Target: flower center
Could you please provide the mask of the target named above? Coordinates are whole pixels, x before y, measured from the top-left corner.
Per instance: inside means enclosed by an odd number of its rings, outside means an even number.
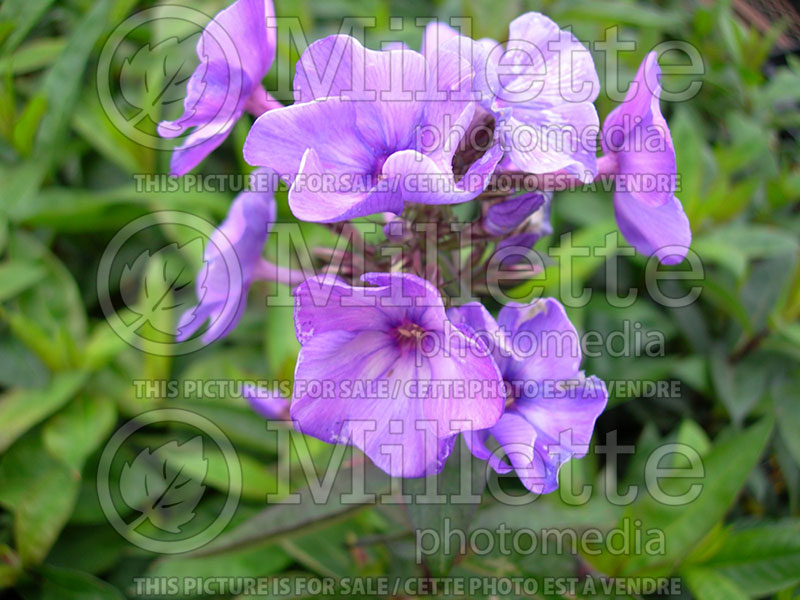
[[[506,395],[505,402],[505,408],[510,408],[515,403],[516,399],[514,387],[512,383],[504,378],[504,383]]]
[[[422,327],[415,323],[405,323],[396,328],[395,332],[400,340],[412,340],[417,342],[424,336],[425,332]]]
[[[496,124],[494,117],[488,112],[479,109],[476,114],[460,142],[457,151],[453,154],[452,167],[456,181],[460,181],[472,165],[490,149],[494,142],[494,132]]]

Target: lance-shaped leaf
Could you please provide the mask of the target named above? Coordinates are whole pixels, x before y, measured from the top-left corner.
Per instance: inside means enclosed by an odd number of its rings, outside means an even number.
[[[322,483],[318,481],[282,501],[286,503],[269,506],[204,547],[184,555],[188,557],[217,555],[252,546],[294,534],[303,533],[375,503],[378,497],[389,488],[389,477],[370,463],[350,468],[339,468],[333,478],[324,477]]]

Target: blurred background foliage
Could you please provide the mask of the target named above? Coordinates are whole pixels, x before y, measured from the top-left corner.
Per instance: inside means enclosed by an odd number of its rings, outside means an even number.
[[[474,17],[475,35],[505,39],[508,21],[526,10],[541,10],[584,40],[600,40],[607,28],[618,25],[620,39],[636,40],[637,50],[622,55],[618,78],[624,87],[648,50],[662,40],[685,40],[699,51],[705,66],[701,90],[691,101],[662,105],[673,133],[683,202],[694,232],[693,248],[703,261],[703,278],[671,281],[664,292],[676,296],[699,284],[703,293],[689,307],[669,309],[654,301],[646,288],[645,261],[640,257],[574,257],[573,289],[591,288],[595,296],[587,306],[570,312],[580,330],[609,334],[637,323],[643,332],[662,332],[667,345],[663,356],[614,357],[610,353],[585,361],[585,369],[609,381],[679,381],[678,395],[643,397],[617,387],[595,433],[599,444],[613,431],[621,444],[636,444],[636,454],[622,456],[615,470],[622,484],[642,484],[648,451],[670,440],[692,445],[704,458],[703,492],[694,503],[664,508],[644,492],[629,506],[618,506],[597,493],[583,506],[558,493],[521,506],[505,506],[486,495],[472,527],[614,529],[625,523],[664,530],[667,552],[656,557],[640,553],[480,555],[434,557],[425,565],[414,564],[410,517],[397,506],[361,507],[305,504],[291,509],[265,505],[265,493],[288,493],[287,471],[279,469],[276,437],[239,397],[136,397],[133,381],[291,378],[297,349],[289,308],[264,309],[264,288],[256,288],[242,323],[230,337],[196,353],[174,358],[149,355],[127,345],[109,327],[98,304],[96,280],[99,258],[114,233],[137,216],[156,210],[185,210],[219,223],[233,194],[208,191],[136,191],[134,174],[166,172],[170,154],[131,142],[108,118],[99,101],[96,75],[100,52],[111,31],[131,13],[155,5],[129,0],[5,0],[0,8],[0,566],[0,588],[26,598],[117,598],[134,595],[133,578],[145,575],[349,576],[387,574],[402,577],[449,572],[456,576],[669,575],[682,577],[684,598],[796,597],[800,574],[800,273],[798,262],[800,179],[800,58],[774,46],[786,23],[761,32],[736,17],[729,2],[561,0],[551,2],[455,0],[423,2],[275,0],[278,16],[298,16],[310,39],[337,32],[342,16],[375,15],[378,23],[369,40],[400,38],[417,48],[422,29],[389,32],[389,16]],[[208,556],[160,556],[132,546],[113,530],[99,507],[96,482],[99,453],[118,425],[152,407],[182,406],[213,420],[233,441],[242,465],[241,501],[233,521]],[[613,221],[610,193],[560,193],[553,204],[554,233],[536,248],[560,245],[569,232],[574,246],[601,247]],[[150,82],[175,55],[194,68],[193,41],[179,50],[165,48],[113,69],[122,95],[135,106],[158,106]],[[208,467],[182,463],[207,489],[195,511],[200,515],[218,512],[227,484],[217,456],[208,456]],[[198,169],[204,173],[244,173],[240,148],[250,123],[246,116],[229,139]],[[592,455],[563,470],[562,489],[577,490],[586,482],[602,490],[612,464]],[[177,425],[131,436],[123,447],[132,461],[140,450],[190,436]],[[630,308],[613,308],[604,300],[606,260],[617,264],[619,292],[639,291]],[[288,465],[295,471],[304,456],[323,470],[333,451],[329,446],[308,439]],[[159,234],[192,274],[200,257],[184,249],[172,228],[164,225]],[[298,54],[284,39],[275,64],[293,64]],[[191,3],[212,15],[224,4],[218,0]],[[602,119],[616,104],[602,93],[597,104]],[[669,75],[664,87],[684,88],[688,76]],[[696,482],[689,478],[668,482],[675,494]],[[151,133],[160,115],[152,111],[140,126]],[[144,47],[155,34],[145,27],[135,33]],[[304,228],[313,244],[327,239],[314,228]],[[284,195],[279,197],[280,218],[291,221]],[[170,514],[148,514],[168,529]],[[273,70],[266,83],[274,89],[281,75]],[[146,268],[163,268],[155,257]],[[503,487],[519,493],[512,480]]]

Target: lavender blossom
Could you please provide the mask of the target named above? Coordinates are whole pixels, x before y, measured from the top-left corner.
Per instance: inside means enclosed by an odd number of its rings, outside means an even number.
[[[614,200],[617,223],[626,240],[643,254],[657,256],[662,263],[673,264],[681,262],[686,255],[691,239],[690,225],[679,200],[675,197],[676,171],[675,153],[669,128],[661,113],[659,105],[661,72],[657,60],[657,52],[650,52],[642,63],[629,89],[624,102],[610,113],[604,122],[602,140],[604,153],[616,160],[617,166]]]
[[[512,232],[534,213],[544,206],[546,199],[545,193],[540,192],[531,192],[503,200],[489,207],[482,223],[484,230],[495,236],[501,236]]]
[[[287,420],[289,413],[289,400],[276,392],[268,389],[258,388],[254,389],[247,388],[243,391],[243,395],[255,412],[269,420]]]
[[[314,222],[332,222],[383,212],[401,213],[405,202],[443,204],[467,201],[481,194],[502,155],[496,144],[469,163],[465,171],[454,174],[453,163],[459,142],[475,113],[476,103],[472,101],[472,72],[468,63],[456,53],[443,49],[432,63],[421,54],[407,49],[376,51],[365,49],[355,38],[337,34],[312,43],[299,60],[295,80],[295,105],[263,114],[252,127],[244,147],[244,157],[250,164],[268,166],[280,173],[290,185],[289,205],[296,218]]]
[[[159,136],[173,138],[181,135],[189,128],[196,128],[186,138],[183,144],[174,149],[171,161],[172,175],[182,175],[190,171],[227,138],[235,123],[246,109],[258,115],[271,108],[280,107],[279,103],[270,97],[261,85],[261,81],[271,66],[276,48],[275,27],[267,28],[265,19],[274,17],[273,0],[237,0],[234,4],[218,13],[201,34],[196,50],[200,63],[188,81],[183,115],[175,121],[163,121],[158,126]]]
[[[480,303],[473,303],[449,309],[447,314],[451,321],[467,335],[481,339],[494,358],[507,385],[508,395],[505,412],[496,425],[488,429],[465,434],[466,443],[475,456],[488,462],[500,474],[515,470],[526,488],[535,493],[550,493],[558,487],[558,472],[562,465],[572,458],[580,458],[586,454],[596,419],[606,406],[607,392],[604,383],[594,376],[586,377],[579,369],[581,355],[579,339],[562,306],[555,299],[541,299],[527,305],[510,304],[502,308],[496,321]],[[486,444],[490,435],[497,441],[509,462],[502,460],[497,452],[490,451]]]
[[[272,189],[268,187],[263,191],[244,191],[236,197],[224,222],[212,235],[204,253],[204,264],[196,279],[196,292],[199,304],[184,312],[179,321],[177,329],[177,341],[185,341],[207,320],[211,321],[202,338],[206,344],[227,335],[239,321],[246,305],[247,294],[260,266],[263,248],[276,216],[276,206]],[[256,173],[255,181],[271,180],[266,172]]]
[[[508,154],[507,160],[519,170],[537,174],[565,172],[586,183],[592,182],[597,171],[595,135],[599,127],[599,119],[593,103],[599,92],[599,83],[591,54],[571,32],[561,30],[556,23],[542,14],[529,11],[510,22],[508,41],[505,48],[492,39],[471,40],[442,23],[429,23],[423,41],[423,51],[428,57],[435,56],[443,47],[458,48],[461,54],[471,62],[475,75],[474,85],[481,98],[481,107],[494,121],[500,144]]]
[[[295,289],[295,330],[301,345],[295,372],[295,384],[291,415],[298,430],[327,442],[356,445],[377,465],[392,476],[417,477],[440,471],[452,449],[458,433],[494,426],[503,412],[502,380],[494,360],[480,349],[478,341],[449,325],[439,292],[433,285],[415,275],[399,273],[368,273],[361,280],[378,287],[352,287],[339,280],[322,277],[312,278]]]

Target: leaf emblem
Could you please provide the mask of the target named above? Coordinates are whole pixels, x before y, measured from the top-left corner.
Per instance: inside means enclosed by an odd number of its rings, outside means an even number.
[[[164,333],[173,334],[173,330],[166,331],[158,324],[175,324],[186,307],[188,301],[177,299],[177,295],[191,284],[196,274],[190,265],[202,260],[204,241],[202,237],[197,237],[182,246],[172,243],[151,254],[148,249],[140,253],[132,263],[125,264],[120,275],[120,292],[123,302],[138,317],[128,326],[134,329],[138,329],[148,323]],[[187,255],[193,258],[186,260]],[[140,278],[141,284],[137,285]]]
[[[194,518],[196,508],[206,488],[202,482],[208,471],[208,460],[203,455],[203,439],[199,435],[182,444],[175,441],[167,442],[152,452],[149,448],[143,449],[132,462],[123,466],[120,478],[120,494],[125,503],[142,513],[130,526],[134,528],[147,519],[161,530],[176,534],[181,532],[181,527]]]
[[[188,58],[194,55],[192,51],[196,45],[199,32],[181,39],[173,36],[154,45],[148,44],[140,48],[131,56],[125,58],[121,66],[120,77],[120,90],[125,101],[140,111],[135,116],[137,122],[149,117],[154,122],[160,121],[161,108],[183,100],[186,93],[186,83],[194,68],[194,63]]]

